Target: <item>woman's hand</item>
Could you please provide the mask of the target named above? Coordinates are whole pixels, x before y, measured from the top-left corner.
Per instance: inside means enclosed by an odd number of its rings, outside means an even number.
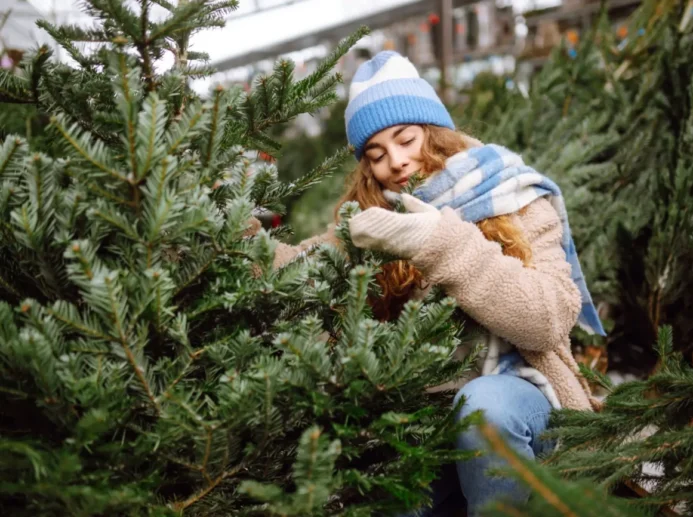
[[[401,199],[404,206],[410,213],[404,214],[376,207],[368,209],[352,218],[349,222],[349,227],[352,240],[357,247],[370,249],[385,252],[406,259],[410,259],[420,250],[439,222],[441,217],[440,212],[434,207],[419,200],[409,194],[402,194]]]

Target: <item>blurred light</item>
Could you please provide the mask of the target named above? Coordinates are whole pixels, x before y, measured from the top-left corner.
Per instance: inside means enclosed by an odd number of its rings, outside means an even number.
[[[528,34],[528,27],[524,17],[518,16],[515,21],[515,35],[521,39],[525,38]]]

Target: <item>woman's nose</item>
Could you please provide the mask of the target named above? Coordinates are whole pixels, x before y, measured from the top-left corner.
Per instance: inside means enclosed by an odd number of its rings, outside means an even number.
[[[400,170],[407,166],[409,162],[408,157],[403,153],[393,153],[391,157],[391,167],[396,170]]]

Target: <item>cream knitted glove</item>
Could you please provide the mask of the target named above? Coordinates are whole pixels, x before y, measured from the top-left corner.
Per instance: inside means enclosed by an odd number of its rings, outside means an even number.
[[[401,199],[404,206],[410,213],[404,214],[376,207],[368,209],[352,218],[349,222],[349,227],[352,240],[357,247],[370,249],[385,252],[406,259],[411,259],[422,247],[437,225],[441,217],[440,212],[433,206],[427,204],[408,194],[402,194]]]

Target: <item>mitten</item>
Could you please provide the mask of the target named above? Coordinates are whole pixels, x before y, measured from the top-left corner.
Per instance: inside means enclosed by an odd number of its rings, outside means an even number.
[[[370,208],[352,218],[349,222],[349,226],[352,242],[358,247],[385,252],[406,259],[411,259],[422,247],[440,221],[441,215],[436,208],[419,200],[409,194],[401,194],[401,201],[409,213],[399,213],[377,207]]]

